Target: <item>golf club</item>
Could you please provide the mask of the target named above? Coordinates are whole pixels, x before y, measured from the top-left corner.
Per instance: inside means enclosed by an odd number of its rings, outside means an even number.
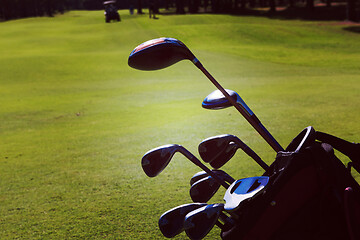
[[[249,156],[254,160],[266,171],[269,167],[255,152],[237,137],[233,135],[226,134],[224,135],[220,135],[211,137],[204,140],[199,144],[198,149],[199,153],[201,157],[204,161],[209,163],[214,168],[220,168],[232,158],[235,153],[237,149],[241,149]]]
[[[220,185],[219,183],[205,172],[203,171],[197,173],[191,178],[190,183],[191,187],[189,192],[193,202],[208,202],[217,191],[219,189]],[[221,170],[210,170],[213,172],[221,178],[225,180],[227,182],[231,184],[236,180],[233,178],[225,172]]]
[[[186,215],[190,212],[194,210],[207,205],[206,203],[189,203],[191,204],[186,204],[179,206],[176,207],[168,211],[161,215],[161,216],[158,223],[161,231],[164,236],[168,238],[171,238],[182,232],[184,229],[184,220]]]
[[[188,213],[185,217],[184,224],[185,231],[187,235],[190,239],[201,239],[205,237],[211,230],[215,224],[219,226],[222,230],[225,225],[220,223],[218,220],[221,215],[224,208],[224,204],[220,204],[216,203],[218,204],[213,204],[201,207],[193,211]],[[225,220],[229,218],[223,213],[224,218],[221,220]]]
[[[225,89],[225,91],[231,98],[226,97],[222,91],[216,90],[207,96],[203,101],[202,106],[203,108],[215,110],[222,109],[229,107],[234,106],[236,107],[229,99],[235,100],[239,106],[243,106],[248,116],[254,119],[256,126],[260,129],[258,129],[253,125],[256,130],[260,133],[259,130],[263,132],[266,137],[262,135],[264,138],[273,148],[276,152],[284,150],[280,145],[262,124],[258,118],[246,104],[239,94],[232,90]],[[235,108],[239,111],[241,111],[237,108]],[[271,141],[273,145],[270,144]]]
[[[238,180],[232,183],[230,187],[227,190],[224,196],[225,203],[224,208],[226,211],[231,212],[236,211],[239,207],[241,203],[243,201],[252,197],[266,186],[269,180],[269,177],[265,176],[262,176],[258,177],[251,177]]]
[[[224,180],[219,177],[208,168],[198,159],[191,153],[181,145],[173,144],[168,144],[170,145],[165,145],[151,150],[146,153],[142,158],[142,167],[147,176],[154,177],[161,173],[169,163],[176,152],[180,152],[181,153],[192,162],[203,170],[207,173],[217,181],[224,187],[227,189],[230,186]]]
[[[215,169],[217,170],[210,170],[213,172],[219,176],[219,177],[224,179],[226,181],[230,183],[233,183],[231,182],[236,181],[231,176],[224,171],[219,169]],[[190,180],[190,186],[191,186],[196,182],[201,179],[210,176],[204,171],[200,171],[193,175],[193,176]]]
[[[216,181],[210,176],[208,176],[194,183],[191,187],[189,192],[191,198],[193,202],[200,202],[205,203],[209,201],[214,195],[218,190],[220,188],[220,184]]]
[[[266,141],[276,152],[284,150],[280,145],[260,122],[256,115],[251,112],[247,106],[239,102],[229,95],[226,91],[205,68],[200,62],[186,46],[185,44],[178,40],[173,38],[158,38],[143,43],[136,47],[130,54],[128,61],[129,66],[141,70],[155,70],[165,68],[185,59],[192,61],[194,65],[200,69],[204,74],[221,92],[224,96],[244,117]]]
[[[221,91],[217,90],[215,90],[204,99],[202,103],[202,107],[206,109],[216,110],[231,107],[232,105],[227,98],[223,95]],[[251,109],[250,109],[239,95],[239,94],[232,90],[226,89],[224,90],[239,104],[243,105],[246,109],[249,115],[254,115],[254,114]]]

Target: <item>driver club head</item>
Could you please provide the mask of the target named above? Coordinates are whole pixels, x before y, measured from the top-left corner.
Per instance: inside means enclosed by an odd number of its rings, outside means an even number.
[[[128,65],[133,68],[141,70],[156,70],[165,68],[185,59],[192,60],[196,58],[187,47],[184,43],[174,38],[169,38],[163,37],[161,38],[153,39],[145,42],[136,47],[130,54],[128,61]]]
[[[158,222],[159,228],[163,235],[168,238],[172,238],[180,233],[184,230],[184,220],[186,215],[190,212],[194,210],[207,205],[206,203],[189,203],[191,204],[186,204],[178,206],[168,211],[161,215]]]

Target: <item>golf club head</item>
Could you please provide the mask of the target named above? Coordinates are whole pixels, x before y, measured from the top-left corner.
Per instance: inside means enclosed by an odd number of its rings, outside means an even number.
[[[190,180],[190,186],[194,185],[193,184],[201,179],[205,178],[209,176],[205,171],[199,171],[201,172],[196,172],[198,173],[194,174]]]
[[[212,204],[197,209],[187,214],[185,218],[184,225],[185,231],[187,235],[190,239],[201,239],[205,237],[210,231],[217,222],[221,213],[224,208],[224,204]]]
[[[202,103],[202,107],[206,109],[212,109],[214,110],[227,108],[233,106],[221,92],[222,91],[216,90],[210,94],[204,99]],[[233,99],[237,101],[239,95],[234,91],[227,89],[224,90],[233,98]]]
[[[210,137],[204,140],[200,143],[198,147],[198,151],[200,155],[203,160],[204,161],[208,163],[215,159],[225,151],[226,151],[228,147],[230,142],[234,142],[232,140],[232,135],[226,134],[222,135],[221,135]]]
[[[238,148],[237,144],[232,142],[232,143],[229,144],[225,151],[224,151],[211,161],[210,164],[214,169],[218,169],[220,168],[228,162],[235,154]]]
[[[194,210],[207,205],[206,203],[189,203],[191,204],[186,204],[179,206],[176,207],[168,211],[161,215],[161,216],[158,223],[160,229],[163,235],[168,238],[171,238],[182,232],[184,229],[184,220],[186,215],[190,212]]]
[[[224,135],[214,136],[204,140],[199,144],[198,150],[201,157],[205,162],[209,162],[212,167],[216,169],[220,168],[230,160],[234,155],[239,148],[241,149],[256,162],[265,170],[268,170],[268,165],[249,147],[237,137],[233,135],[226,134]]]
[[[203,100],[202,107],[206,109],[210,109],[215,110],[227,108],[233,106],[220,90],[216,90],[210,94]],[[245,109],[246,113],[250,116],[255,115],[252,111],[246,104],[240,96],[239,94],[232,90],[226,89],[224,90],[239,104]]]
[[[212,197],[218,190],[220,187],[220,183],[219,183],[210,176],[209,176],[199,180],[192,185],[190,189],[190,197],[192,198],[193,202],[208,202]]]
[[[221,167],[231,159],[234,155],[239,147],[234,141],[234,135],[224,134],[226,135],[221,135],[208,138],[202,141],[199,145],[198,150],[201,157],[204,161],[209,163],[213,168],[217,169]]]
[[[234,178],[233,178],[224,171],[222,170],[216,169],[212,169],[214,170],[210,170],[213,172],[221,178],[225,180],[227,182],[231,184],[231,183],[235,181]],[[194,185],[193,184],[201,179],[205,178],[209,176],[205,171],[201,171],[197,173],[193,175],[193,176],[190,180],[190,186]]]
[[[147,176],[151,177],[155,177],[156,176],[164,170],[171,160],[176,151],[178,151],[180,146],[175,144],[170,144],[168,145],[161,146],[159,147],[151,150],[146,153],[145,154],[142,158],[141,164],[142,164],[143,171],[145,172]]]
[[[243,201],[252,197],[266,186],[269,181],[269,177],[265,176],[261,176],[259,177],[251,177],[238,180],[232,183],[231,185],[225,193],[224,198],[225,202],[224,209],[229,212],[236,211],[240,206],[240,205]]]
[[[181,145],[173,144],[168,145],[164,145],[149,151],[143,156],[141,163],[143,169],[147,176],[154,177],[161,173],[169,163],[176,152],[180,152],[183,155],[193,163],[202,169],[206,172],[222,185],[226,189],[230,186],[225,181],[214,173],[190,152]]]
[[[161,38],[153,39],[145,42],[136,47],[131,53],[128,59],[128,65],[133,68],[141,70],[156,70],[165,68],[185,59],[194,60],[195,56],[191,52],[182,42],[176,39],[172,38],[167,38],[163,37]]]

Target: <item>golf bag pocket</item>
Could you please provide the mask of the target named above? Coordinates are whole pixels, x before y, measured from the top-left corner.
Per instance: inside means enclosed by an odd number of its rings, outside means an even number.
[[[278,152],[276,158],[264,175],[269,177],[269,181],[264,190],[242,204],[235,214],[237,218],[235,227],[221,233],[223,239],[269,240],[324,239],[359,239],[360,213],[360,187],[343,164],[335,155],[332,146],[323,142],[316,141],[316,132],[310,126],[300,133],[289,145],[285,152]]]

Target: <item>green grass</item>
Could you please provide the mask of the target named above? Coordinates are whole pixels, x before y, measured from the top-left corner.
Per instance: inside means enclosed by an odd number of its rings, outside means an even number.
[[[270,165],[276,154],[234,109],[207,111],[201,108],[201,100],[215,88],[190,62],[184,61],[164,70],[149,72],[138,71],[127,67],[127,57],[135,46],[147,40],[163,36],[175,37],[183,41],[222,85],[239,93],[280,143],[285,147],[296,134],[309,125],[351,141],[359,142],[360,66],[360,34],[343,30],[345,26],[334,22],[288,21],[263,18],[214,15],[159,16],[159,20],[149,20],[147,15],[131,17],[127,11],[121,11],[122,23],[105,24],[102,12],[73,11],[54,18],[31,18],[0,23],[0,135],[0,239],[67,239],[71,238],[148,239],[162,239],[157,223],[158,217],[167,210],[178,205],[190,202],[188,181],[193,174],[200,170],[179,154],[157,178],[150,179],[141,171],[140,160],[143,154],[150,149],[168,143],[180,143],[197,155],[197,146],[201,140],[214,135],[228,133],[237,135],[250,146]],[[222,168],[237,178],[260,175],[263,170],[239,151],[233,160]],[[208,239],[219,238],[219,230],[213,229]],[[213,201],[222,201],[221,191]],[[186,237],[183,232],[178,239]]]

